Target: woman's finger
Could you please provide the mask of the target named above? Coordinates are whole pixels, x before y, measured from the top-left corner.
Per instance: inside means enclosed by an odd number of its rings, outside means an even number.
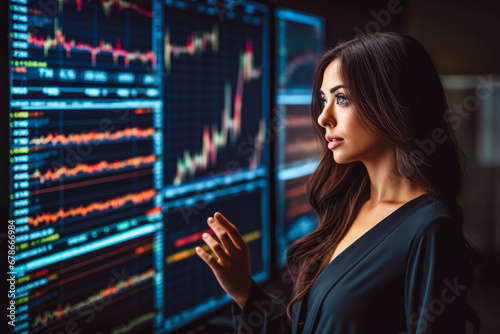
[[[207,233],[203,233],[202,238],[203,236],[203,239],[208,245],[219,259],[221,260],[222,264],[226,264],[228,260],[228,255],[221,245],[210,235]]]
[[[218,270],[218,264],[216,259],[214,258],[204,250],[203,249],[202,247],[196,247],[195,250],[199,257],[200,256],[201,257],[203,261],[207,263],[211,269],[215,272]]]
[[[236,248],[226,229],[221,225],[212,217],[207,218],[207,222],[211,228],[216,234],[218,238],[221,242],[223,247],[227,250],[228,254],[233,254],[236,250]]]
[[[226,229],[229,235],[233,241],[235,245],[241,249],[245,249],[246,245],[247,246],[241,235],[236,227],[227,220],[220,212],[216,212],[214,215],[215,219],[220,223],[220,225]]]

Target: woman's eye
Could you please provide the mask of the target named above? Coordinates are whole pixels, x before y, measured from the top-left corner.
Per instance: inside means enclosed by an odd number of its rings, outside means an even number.
[[[349,102],[348,101],[344,96],[340,95],[336,95],[335,97],[337,102],[337,104],[341,105],[345,105]],[[326,99],[322,98],[321,100],[323,104],[323,108],[326,107],[327,103],[328,103]]]
[[[338,95],[336,96],[338,104],[343,105],[343,104],[347,104],[347,100],[344,96]],[[340,102],[339,104],[339,99],[342,99],[340,100],[345,102]]]

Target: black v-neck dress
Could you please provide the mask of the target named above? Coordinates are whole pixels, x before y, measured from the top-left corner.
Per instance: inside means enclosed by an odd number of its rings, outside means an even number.
[[[233,299],[231,307],[235,334],[261,333],[278,334],[284,333],[301,334],[425,334],[433,333],[458,334],[465,333],[466,294],[474,273],[468,264],[461,227],[445,204],[426,193],[404,204],[369,230],[336,256],[320,274],[308,293],[292,308],[295,321],[306,321],[299,327],[288,319],[283,297],[266,292],[253,280],[250,296],[242,311]]]

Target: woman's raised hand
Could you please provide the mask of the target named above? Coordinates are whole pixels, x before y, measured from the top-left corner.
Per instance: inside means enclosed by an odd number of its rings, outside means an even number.
[[[231,223],[220,213],[216,212],[213,217],[207,218],[207,223],[217,236],[221,243],[218,242],[210,235],[204,232],[203,239],[219,259],[215,259],[200,247],[196,247],[196,252],[211,268],[223,290],[227,292],[240,307],[243,308],[250,294],[252,283],[252,279],[250,271],[250,259],[249,248],[243,239],[237,228]]]

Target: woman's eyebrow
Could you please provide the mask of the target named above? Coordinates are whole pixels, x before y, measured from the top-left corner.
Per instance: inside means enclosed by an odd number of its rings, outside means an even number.
[[[344,85],[338,85],[330,89],[330,94],[333,94],[336,90],[340,88],[345,87]],[[320,93],[323,95],[325,95],[323,91],[320,88]]]

